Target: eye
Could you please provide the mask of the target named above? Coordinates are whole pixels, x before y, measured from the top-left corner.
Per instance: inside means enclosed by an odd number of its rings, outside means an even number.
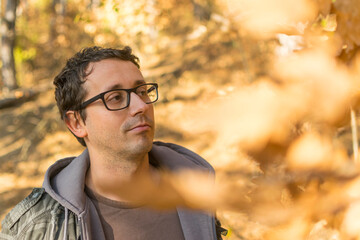
[[[120,93],[122,92],[114,92],[109,95],[107,97],[106,101],[109,102],[119,102],[123,101],[124,97],[122,96],[125,95]]]
[[[136,91],[137,95],[142,96],[146,96],[148,91],[147,92],[146,86],[141,86],[143,87],[139,87]]]

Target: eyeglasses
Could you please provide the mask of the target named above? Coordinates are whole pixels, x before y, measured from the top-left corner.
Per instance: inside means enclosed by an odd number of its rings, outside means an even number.
[[[134,92],[136,94],[145,102],[143,103],[150,104],[156,102],[158,99],[158,84],[154,83],[149,83],[145,84],[142,84],[136,87],[129,89],[116,89],[107,91],[99,94],[82,103],[81,109],[83,109],[96,100],[101,99],[106,107],[109,111],[115,111],[124,109],[128,107],[130,103],[130,93]]]

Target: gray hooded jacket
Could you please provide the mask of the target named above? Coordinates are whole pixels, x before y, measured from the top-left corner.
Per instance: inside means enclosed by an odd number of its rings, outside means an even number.
[[[48,169],[46,173],[43,188],[34,189],[32,193],[15,207],[6,217],[2,223],[2,230],[0,234],[0,239],[93,239],[100,240],[105,239],[100,220],[94,205],[84,192],[86,170],[89,168],[89,156],[86,149],[81,155],[75,158],[67,158],[59,160]],[[158,142],[154,142],[152,150],[149,152],[150,156],[158,161],[161,166],[173,172],[185,169],[197,169],[204,170],[209,172],[209,177],[214,177],[214,171],[210,164],[202,158],[189,150],[177,145],[173,144]],[[177,208],[182,229],[186,240],[216,240],[215,220],[213,215],[207,213],[180,208]]]

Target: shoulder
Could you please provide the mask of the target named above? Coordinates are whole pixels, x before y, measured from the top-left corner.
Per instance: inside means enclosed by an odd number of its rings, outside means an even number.
[[[41,224],[46,227],[46,222],[48,222],[53,214],[62,210],[60,204],[55,200],[47,194],[43,188],[35,188],[28,196],[19,203],[10,211],[2,222],[2,230],[0,234],[0,239],[11,239],[16,238],[16,239],[24,237],[25,239],[25,232],[34,231],[37,229],[43,231],[43,228],[34,227],[37,225]]]
[[[173,157],[175,153],[175,155],[181,155],[181,157],[186,159],[192,163],[204,169],[206,169],[212,173],[214,173],[214,170],[212,166],[203,158],[194,152],[186,148],[176,144],[172,143],[166,143],[158,141],[153,142],[153,147],[152,152],[156,152],[157,154],[158,155],[169,156]]]

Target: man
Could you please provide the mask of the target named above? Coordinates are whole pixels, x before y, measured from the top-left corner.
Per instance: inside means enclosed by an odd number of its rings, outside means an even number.
[[[207,171],[212,177],[215,171],[206,161],[194,153],[178,145],[159,142],[153,142],[155,127],[153,103],[158,100],[158,85],[154,83],[146,83],[139,69],[138,58],[133,55],[130,48],[118,49],[92,47],[84,49],[71,58],[58,76],[54,78],[55,90],[55,97],[62,118],[69,129],[86,149],[79,157],[59,160],[47,170],[42,189],[34,189],[32,193],[12,210],[3,221],[0,239],[158,239],[185,240],[216,239],[215,218],[209,214],[180,208],[170,211],[156,211],[130,201],[125,189],[138,179],[148,179],[154,183],[159,176],[159,168],[174,172],[184,169],[197,169]]]

